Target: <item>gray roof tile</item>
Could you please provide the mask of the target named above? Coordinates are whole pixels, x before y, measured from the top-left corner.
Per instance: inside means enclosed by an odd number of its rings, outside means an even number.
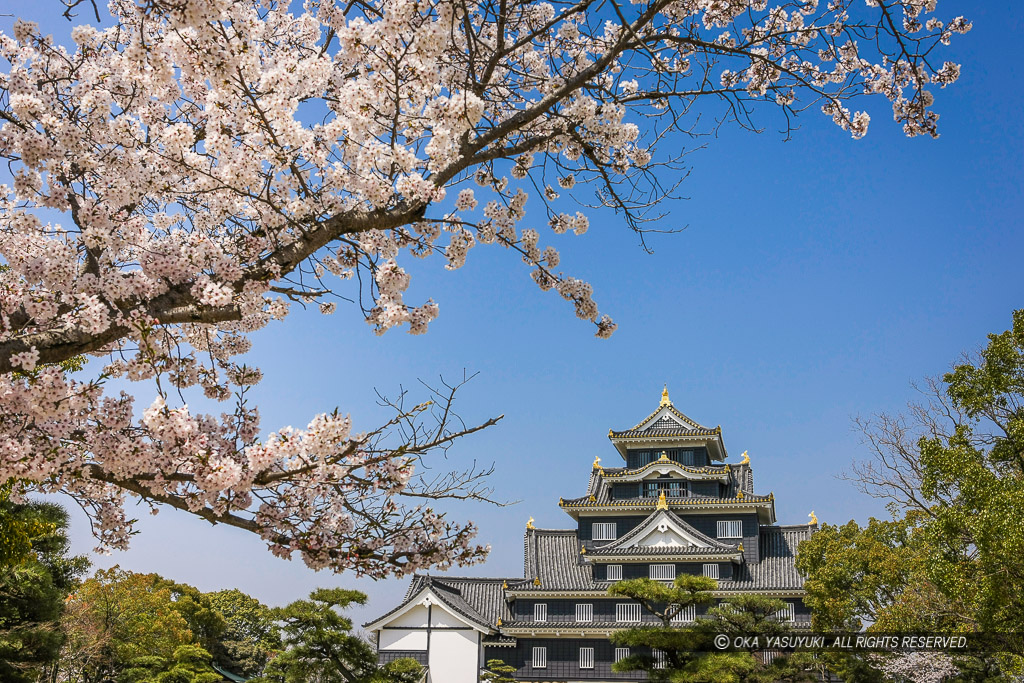
[[[800,575],[795,566],[797,547],[804,540],[809,539],[813,531],[808,525],[794,525],[792,526],[760,526],[760,542],[761,560],[757,563],[745,563],[739,566],[735,581],[719,581],[719,589],[724,590],[785,589],[803,589],[804,577]]]
[[[461,615],[482,626],[493,628],[499,618],[505,621],[511,619],[511,613],[505,600],[503,583],[522,582],[522,579],[459,577],[441,577],[416,574],[413,579],[403,601],[393,609],[372,621],[378,621],[399,611],[425,588],[429,587],[446,605]]]
[[[576,530],[554,530],[534,529],[527,531],[524,541],[525,547],[525,563],[524,570],[527,580],[540,579],[542,589],[589,589],[594,587],[592,576],[591,567],[583,562],[579,552],[581,546]]]

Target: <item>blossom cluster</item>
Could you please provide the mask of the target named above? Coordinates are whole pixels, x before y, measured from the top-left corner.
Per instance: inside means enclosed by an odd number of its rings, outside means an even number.
[[[374,459],[338,418],[316,418],[307,429],[259,439],[258,414],[243,398],[261,372],[233,360],[249,349],[248,335],[308,304],[329,315],[341,299],[357,300],[377,334],[399,327],[420,335],[440,313],[439,303],[415,293],[408,258],[432,258],[449,270],[460,269],[479,246],[502,247],[522,259],[540,290],[557,292],[605,338],[616,324],[597,307],[590,283],[558,269],[565,262],[552,241],[586,234],[594,215],[578,205],[591,194],[639,232],[645,211],[663,197],[673,156],[664,137],[700,114],[705,101],[726,103],[728,111],[746,111],[753,103],[782,108],[788,117],[819,111],[856,139],[866,134],[871,117],[847,104],[865,94],[890,102],[895,120],[910,135],[938,135],[933,92],[958,80],[960,65],[934,62],[943,46],[972,27],[964,17],[938,18],[935,0],[867,1],[635,0],[616,21],[597,16],[587,0],[555,2],[540,0],[377,0],[340,7],[332,0],[316,0],[299,8],[272,0],[110,0],[113,27],[76,26],[69,46],[57,45],[30,20],[18,18],[11,34],[0,34],[0,153],[12,172],[0,192],[0,476],[74,494],[91,511],[104,542],[121,547],[131,530],[121,507],[130,493],[214,519],[238,515],[280,553],[302,552],[311,565],[374,572],[475,560],[483,550],[470,545],[472,525],[453,525],[429,510],[398,504],[412,471],[401,455]],[[103,393],[110,378],[151,382],[157,397],[137,419],[131,395]],[[373,513],[395,521],[376,538],[361,538],[357,514],[373,495],[381,496]],[[184,402],[192,394],[221,402],[236,396],[236,410],[220,417],[193,414]],[[69,378],[54,364],[83,354],[97,357],[82,377]]]

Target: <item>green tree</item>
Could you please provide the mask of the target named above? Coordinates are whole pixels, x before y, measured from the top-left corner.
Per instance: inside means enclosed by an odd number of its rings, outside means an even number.
[[[486,668],[481,672],[480,681],[487,683],[515,683],[514,675],[516,671],[516,667],[506,664],[503,660],[497,659],[491,659],[486,662]]]
[[[940,379],[929,380],[920,389],[926,400],[911,404],[905,415],[880,415],[861,424],[874,458],[856,465],[850,477],[865,493],[886,500],[892,521],[871,520],[864,529],[852,522],[841,527],[826,526],[800,548],[797,564],[807,576],[808,601],[820,626],[854,626],[873,621],[869,629],[891,631],[929,629],[1004,634],[1024,632],[1024,357],[1024,310],[1017,310],[1010,330],[988,336],[988,345],[974,356],[968,356]],[[1019,674],[1024,666],[1024,645],[1019,638],[1006,638],[992,649],[1004,673]],[[978,661],[958,661],[962,679],[983,680],[993,669],[991,657]]]
[[[61,662],[71,677],[87,682],[119,677],[145,658],[155,658],[150,664],[161,661],[168,667],[173,668],[178,647],[196,644],[187,620],[175,606],[169,582],[155,574],[138,574],[115,567],[100,571],[82,583],[69,602],[64,624],[69,641]]]
[[[205,594],[211,604],[224,618],[226,627],[211,652],[216,663],[223,668],[242,676],[251,677],[261,673],[269,658],[283,648],[279,629],[274,620],[273,611],[259,601],[237,589],[229,589]]]
[[[825,524],[808,540],[801,544],[796,565],[805,576],[806,604],[812,609],[812,623],[816,630],[860,630],[867,622],[872,630],[881,632],[920,631],[949,631],[964,630],[958,608],[938,590],[929,577],[930,547],[913,522],[914,514],[906,518],[889,521],[870,519],[868,525],[862,528],[853,520],[842,526]]]
[[[193,644],[178,646],[170,659],[157,656],[140,657],[133,660],[118,678],[118,683],[220,683],[224,678],[211,668],[211,655],[201,646]]]
[[[313,591],[307,600],[296,601],[283,608],[273,609],[273,617],[282,624],[281,629],[287,649],[269,662],[261,680],[283,683],[305,683],[310,680],[319,683],[415,683],[422,671],[419,664],[410,659],[399,660],[382,667],[378,666],[375,651],[367,642],[352,634],[353,622],[339,612],[353,604],[366,604],[366,595],[360,592],[338,588],[322,588]]]
[[[617,582],[609,590],[609,594],[631,598],[640,602],[644,609],[662,622],[659,626],[640,626],[618,632],[611,637],[616,645],[642,650],[614,663],[613,670],[622,672],[631,671],[645,671],[652,682],[672,680],[673,673],[681,670],[697,656],[691,649],[690,630],[672,627],[671,620],[678,614],[691,606],[711,603],[715,600],[711,593],[717,586],[717,581],[706,577],[680,574],[671,585],[665,583],[644,578]],[[666,662],[663,669],[648,650],[656,649],[664,652]]]
[[[711,608],[691,626],[673,626],[671,622],[678,613],[692,605],[708,604],[716,601],[711,592],[718,586],[716,581],[705,576],[678,575],[672,585],[648,579],[626,580],[613,585],[609,594],[637,599],[646,611],[661,621],[661,625],[636,627],[616,633],[612,638],[616,645],[642,649],[612,665],[615,671],[645,671],[651,682],[693,683],[767,683],[777,681],[800,681],[815,680],[811,670],[813,659],[809,654],[776,655],[773,659],[765,654],[765,637],[789,634],[792,629],[776,617],[786,606],[784,602],[762,596],[748,595],[728,599]],[[761,645],[740,651],[712,652],[694,649],[695,643],[722,633],[731,636],[757,636]],[[656,649],[665,653],[661,662],[648,652]]]
[[[88,566],[87,558],[69,555],[68,518],[66,510],[56,504],[35,502],[16,504],[3,497],[0,501],[0,526],[5,534],[12,531],[20,536],[13,541],[0,544],[7,550],[4,563],[0,563],[0,681],[35,681],[54,666],[64,639],[59,623],[66,598]]]
[[[694,659],[687,668],[671,679],[683,683],[774,683],[778,681],[812,681],[817,679],[813,671],[814,657],[809,653],[768,653],[766,638],[792,634],[792,628],[776,616],[787,606],[782,600],[751,594],[730,598],[711,608],[693,627],[694,632],[708,635],[727,634],[734,643],[736,636],[753,637],[746,649],[722,652],[708,652]]]

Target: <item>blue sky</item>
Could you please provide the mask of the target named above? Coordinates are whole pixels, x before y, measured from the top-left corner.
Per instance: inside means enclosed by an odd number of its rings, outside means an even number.
[[[506,508],[458,505],[451,514],[479,522],[481,539],[494,547],[488,563],[457,574],[521,576],[523,525],[529,516],[548,529],[572,526],[556,501],[582,494],[595,454],[609,465],[618,463],[606,432],[631,426],[655,407],[665,382],[677,407],[705,425],[722,425],[732,461],[749,450],[759,494],[774,490],[780,523],[803,523],[812,508],[822,522],[862,521],[885,512],[836,476],[867,453],[851,423],[853,417],[898,410],[914,396],[910,381],[945,371],[961,352],[982,347],[987,333],[1007,329],[1012,309],[1024,306],[1022,206],[1022,66],[1008,55],[1021,34],[1024,9],[1012,2],[969,3],[943,0],[940,12],[969,15],[975,30],[955,41],[948,57],[964,63],[959,83],[936,93],[941,139],[906,139],[882,101],[867,103],[873,119],[868,137],[857,142],[818,114],[807,114],[789,143],[769,125],[761,136],[728,127],[688,158],[693,171],[680,190],[689,198],[667,204],[664,228],[687,228],[681,234],[650,237],[648,255],[612,213],[595,215],[586,236],[543,236],[562,249],[562,268],[593,283],[599,306],[620,324],[612,340],[600,341],[557,295],[538,292],[523,264],[501,249],[479,247],[461,271],[446,272],[438,261],[418,270],[408,299],[434,297],[442,312],[425,337],[393,332],[377,338],[351,306],[329,317],[300,313],[257,334],[252,359],[266,375],[256,391],[266,429],[306,424],[313,414],[337,408],[352,415],[357,426],[372,427],[382,414],[373,406],[374,388],[387,392],[437,377],[479,373],[462,394],[460,410],[468,422],[504,413],[500,425],[463,441],[450,455],[455,466],[473,459],[495,464],[497,496],[522,501]],[[97,565],[160,573],[207,590],[236,586],[272,604],[283,604],[322,584],[355,587],[370,593],[370,606],[356,615],[359,621],[392,607],[406,581],[375,582],[310,571],[299,562],[274,559],[256,537],[167,511],[145,520],[131,550],[93,559]],[[74,516],[74,549],[84,553],[93,546],[84,517]]]

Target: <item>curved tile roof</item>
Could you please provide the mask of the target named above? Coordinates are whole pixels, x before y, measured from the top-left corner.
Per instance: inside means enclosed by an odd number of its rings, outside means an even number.
[[[363,626],[380,621],[400,611],[425,589],[429,588],[446,606],[467,619],[484,628],[494,628],[498,619],[509,620],[512,616],[505,598],[503,585],[510,580],[501,578],[451,577],[439,577],[415,574],[402,602],[393,609]],[[522,582],[522,579],[516,578],[510,581]]]
[[[730,548],[687,546],[683,547],[675,546],[639,546],[635,547],[588,550],[587,557],[655,556],[663,555],[667,556],[698,555],[702,556],[713,555],[733,556],[739,552],[736,547]]]
[[[595,548],[593,552],[609,552],[616,549],[620,549],[648,532],[658,519],[664,517],[679,527],[687,534],[706,545],[708,549],[717,549],[735,551],[737,546],[724,543],[701,532],[672,512],[666,510],[659,511],[646,519],[643,523],[639,524],[630,531],[617,539],[603,546]]]
[[[792,526],[760,526],[760,543],[761,557],[759,563],[744,563],[738,567],[738,572],[734,580],[723,580],[719,582],[719,590],[786,589],[803,589],[804,577],[796,570],[795,563],[798,544],[812,536],[813,530],[809,525],[794,525]]]
[[[612,473],[609,468],[604,471],[604,478],[618,478],[631,476],[640,474],[650,469],[669,466],[687,472],[695,474],[716,475],[728,475],[731,470],[731,466],[727,464],[723,465],[704,466],[700,467],[683,465],[675,461],[658,459],[635,469],[618,468]]]
[[[712,504],[736,504],[774,502],[774,497],[771,493],[767,496],[757,495],[744,491],[743,498],[736,497],[728,498],[694,495],[675,498],[667,498],[667,503],[671,506],[678,506]],[[592,507],[619,506],[648,507],[652,508],[656,506],[658,499],[654,498],[635,498],[616,500],[611,500],[609,495],[605,492],[603,499],[596,496],[591,501],[589,496],[571,499],[563,499],[560,503],[561,507]]]
[[[536,587],[531,583],[534,578],[539,578],[541,583],[539,589],[572,590],[594,589],[595,585],[590,565],[584,563],[579,553],[581,546],[576,530],[554,530],[534,529],[527,531],[524,542],[526,584],[518,587],[530,589]]]

